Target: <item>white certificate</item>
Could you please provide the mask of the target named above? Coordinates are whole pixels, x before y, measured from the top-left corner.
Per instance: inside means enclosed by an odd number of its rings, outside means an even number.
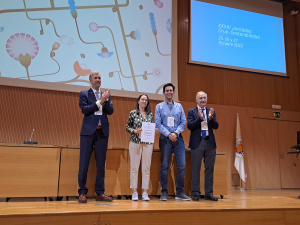
[[[142,127],[141,138],[141,142],[143,142],[154,143],[155,133],[155,123],[143,122],[142,123]]]

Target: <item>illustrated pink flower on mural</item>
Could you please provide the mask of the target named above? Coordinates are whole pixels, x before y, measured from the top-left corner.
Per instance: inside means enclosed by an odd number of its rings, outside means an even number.
[[[37,42],[31,35],[23,33],[17,33],[9,37],[6,43],[6,50],[10,57],[18,61],[19,61],[19,56],[22,54],[24,57],[27,53],[29,55],[31,59],[33,59],[37,56],[39,49],[38,43]]]
[[[160,68],[154,68],[153,71],[153,75],[157,78],[161,77],[162,76],[162,72]]]
[[[70,46],[74,44],[74,42],[72,38],[73,37],[71,37],[67,35],[61,35],[59,39],[61,42],[62,43],[68,46]]]
[[[163,3],[159,0],[154,0],[154,4],[158,7],[161,8],[163,7]]]
[[[89,25],[89,29],[94,32],[98,31],[98,27],[99,28],[97,24],[95,22],[91,22]]]

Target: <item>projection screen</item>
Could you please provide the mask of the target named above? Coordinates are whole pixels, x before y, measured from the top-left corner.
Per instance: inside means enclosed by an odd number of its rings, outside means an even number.
[[[283,11],[282,4],[266,0],[191,0],[190,37],[190,63],[240,70],[283,76],[287,76],[286,69],[285,51],[283,21]]]

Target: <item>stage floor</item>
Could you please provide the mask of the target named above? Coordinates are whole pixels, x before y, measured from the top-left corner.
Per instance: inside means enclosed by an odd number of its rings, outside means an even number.
[[[120,201],[115,198],[112,202],[99,202],[92,198],[88,198],[88,202],[85,204],[79,204],[76,198],[71,198],[68,202],[64,199],[61,201],[43,201],[41,197],[37,203],[34,198],[27,198],[28,202],[24,202],[24,198],[18,198],[12,199],[8,202],[0,202],[0,216],[11,215],[25,215],[75,213],[108,212],[114,212],[143,211],[147,212],[160,211],[180,211],[233,210],[266,210],[289,209],[300,209],[300,199],[297,198],[300,194],[300,190],[247,190],[243,191],[237,190],[228,190],[228,195],[221,199],[218,195],[219,201],[215,202],[202,199],[198,202],[190,201],[181,201],[175,200],[173,196],[168,196],[168,201],[159,201],[159,198],[155,196],[150,196],[150,202],[142,201],[139,195],[139,201],[126,200],[124,196]],[[18,200],[23,202],[17,202]]]
[[[15,202],[19,200],[12,198],[10,202],[0,202],[0,224],[33,224],[37,223],[50,224],[69,224],[65,221],[69,221],[71,225],[88,221],[92,224],[152,224],[157,223],[157,219],[162,224],[182,224],[182,222],[187,222],[187,224],[196,224],[199,219],[206,221],[206,224],[235,224],[233,221],[240,221],[236,224],[300,224],[300,219],[298,219],[300,212],[300,199],[297,198],[300,194],[300,190],[247,190],[243,191],[237,190],[228,190],[228,195],[216,202],[205,200],[201,198],[199,202],[189,201],[181,201],[175,200],[173,196],[168,196],[168,201],[159,201],[159,198],[155,196],[150,196],[151,201],[147,202],[141,200],[137,201],[127,200],[123,197],[120,201],[115,199],[111,203],[98,202],[93,198],[89,198],[87,204],[79,204],[76,198],[66,201],[37,201],[23,202],[24,199],[19,199],[21,202]],[[27,223],[23,221],[32,221]],[[227,222],[223,223],[225,219]]]

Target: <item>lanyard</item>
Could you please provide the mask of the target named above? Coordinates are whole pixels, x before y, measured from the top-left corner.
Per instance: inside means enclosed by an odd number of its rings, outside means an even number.
[[[172,110],[169,109],[169,107],[166,102],[164,102],[166,105],[170,113],[170,117],[172,117],[172,113],[175,106],[174,103],[174,101],[172,105],[173,105]]]

